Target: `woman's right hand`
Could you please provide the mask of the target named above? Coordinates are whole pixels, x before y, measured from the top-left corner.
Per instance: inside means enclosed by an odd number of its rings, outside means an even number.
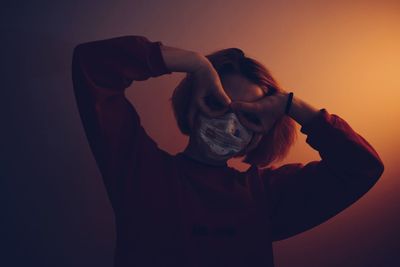
[[[188,116],[189,126],[193,129],[195,116],[197,111],[202,112],[205,116],[214,117],[221,116],[230,108],[231,100],[223,88],[221,81],[217,72],[211,63],[205,57],[204,62],[196,71],[192,72],[193,78],[193,90]]]

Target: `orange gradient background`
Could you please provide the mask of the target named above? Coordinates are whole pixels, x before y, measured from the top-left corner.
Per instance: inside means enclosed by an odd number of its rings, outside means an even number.
[[[105,1],[87,2],[50,3],[40,6],[28,4],[22,7],[7,7],[2,11],[4,24],[8,28],[4,43],[8,48],[9,75],[5,75],[15,105],[9,107],[11,117],[3,140],[12,140],[3,145],[8,161],[2,194],[7,208],[3,210],[8,241],[4,260],[29,266],[112,266],[115,235],[113,214],[99,173],[85,137],[73,95],[70,67],[73,46],[83,42],[125,35],[141,35],[164,44],[206,54],[226,47],[239,47],[249,56],[261,61],[284,88],[317,108],[324,108],[344,119],[375,148],[385,164],[385,172],[375,186],[357,202],[330,220],[310,230],[288,239],[274,243],[275,266],[279,267],[304,266],[400,266],[398,252],[400,248],[400,184],[399,180],[400,114],[400,2],[396,1],[121,1],[110,4]],[[184,77],[184,73],[174,73],[143,81],[133,82],[126,95],[138,111],[145,129],[161,148],[173,154],[183,150],[189,139],[180,133],[174,119],[169,99],[176,85]],[[306,136],[299,132],[297,141],[287,158],[277,165],[295,162],[307,162],[321,158],[305,141]],[[229,165],[244,171],[249,166],[236,160],[230,160]]]

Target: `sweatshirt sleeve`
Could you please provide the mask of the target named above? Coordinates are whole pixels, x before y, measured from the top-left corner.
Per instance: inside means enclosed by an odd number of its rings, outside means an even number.
[[[374,148],[361,136],[353,130],[345,120],[335,114],[331,114],[325,109],[320,109],[319,114],[306,124],[301,127],[300,131],[307,136],[306,141],[311,147],[319,152],[321,160],[317,161],[312,161],[306,164],[294,163],[283,165],[277,168],[273,166],[268,168],[260,169],[261,175],[265,185],[270,207],[270,218],[273,240],[276,241],[288,238],[318,225],[339,213],[367,193],[380,177],[384,170],[384,165]]]
[[[131,35],[83,43],[76,46],[73,51],[72,64],[72,75],[73,87],[78,109],[90,147],[102,176],[109,197],[114,210],[120,208],[120,203],[129,189],[132,182],[126,178],[131,174],[135,175],[135,168],[145,163],[159,161],[163,152],[144,130],[137,112],[125,96],[125,89],[131,85],[133,81],[142,81],[165,74],[172,73],[167,68],[163,59],[160,48],[163,43],[149,41],[146,37]]]

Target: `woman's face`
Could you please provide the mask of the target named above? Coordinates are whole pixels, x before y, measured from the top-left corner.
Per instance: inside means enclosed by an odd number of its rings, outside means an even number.
[[[236,101],[253,102],[258,100],[264,96],[264,90],[244,77],[238,74],[228,74],[221,77],[221,82],[225,91],[232,101]],[[209,150],[208,146],[204,145],[199,133],[200,121],[198,112],[195,120],[193,132],[195,136],[193,136],[197,144],[196,146],[201,154],[212,158],[216,160],[221,160]],[[254,136],[250,142],[244,149],[233,155],[230,157],[237,156],[243,156],[251,150],[255,148],[263,135],[255,133]]]

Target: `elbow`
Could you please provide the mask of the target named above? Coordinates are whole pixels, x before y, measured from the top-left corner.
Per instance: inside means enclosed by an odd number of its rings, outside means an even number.
[[[383,175],[384,169],[385,168],[383,163],[379,158],[372,166],[371,164],[371,168],[369,168],[367,176],[369,178],[364,181],[367,181],[367,185],[366,183],[367,188],[365,192],[372,188],[378,181],[381,177]]]
[[[78,43],[73,49],[73,56],[78,58],[80,59],[84,56],[88,55],[89,54],[91,49],[90,44],[91,43]]]
[[[80,58],[82,54],[82,44],[79,44],[75,46],[73,50],[73,57],[76,58]]]
[[[374,150],[373,150],[368,153],[365,153],[364,156],[360,162],[361,163],[360,167],[362,167],[364,171],[363,172],[363,177],[367,177],[375,183],[383,174],[385,167],[383,162],[378,153]]]
[[[79,61],[80,63],[81,54],[81,50],[80,45],[78,45],[74,47],[72,55],[72,64],[73,68],[76,68],[76,64],[77,65]]]
[[[374,179],[377,180],[382,176],[385,169],[384,163],[383,162],[379,155],[376,151],[373,152],[376,152],[372,154],[373,161],[372,162],[370,166],[371,166],[371,174]]]
[[[86,46],[84,42],[83,44],[79,44],[77,45],[73,48],[72,59],[72,68],[75,69],[81,69],[82,67],[83,66],[88,65],[88,51]]]
[[[371,157],[360,166],[359,173],[355,173],[352,175],[350,175],[357,179],[353,180],[358,182],[354,185],[357,187],[363,188],[361,191],[365,193],[367,191],[376,184],[383,174],[385,167],[381,159],[375,155],[372,156],[374,157]]]
[[[373,183],[371,184],[375,184],[380,178],[383,174],[385,167],[383,163],[379,158],[375,158],[373,162],[371,162],[367,165],[368,167],[369,168],[365,168],[365,172],[363,176],[369,178],[366,180],[371,181],[367,184]]]
[[[378,159],[374,170],[374,176],[377,181],[382,175],[384,171],[385,167],[381,159]]]

